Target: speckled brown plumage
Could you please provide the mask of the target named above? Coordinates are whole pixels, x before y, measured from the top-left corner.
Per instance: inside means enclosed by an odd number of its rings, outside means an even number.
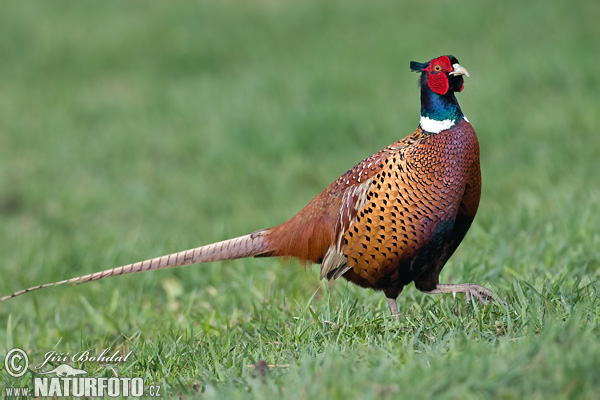
[[[322,264],[322,275],[331,278],[341,276],[361,286],[384,291],[388,297],[397,297],[404,285],[414,281],[422,291],[433,290],[438,282],[437,276],[466,233],[476,212],[479,203],[481,179],[479,163],[479,147],[475,133],[467,121],[461,120],[454,129],[438,134],[426,134],[419,128],[411,135],[391,145],[363,161],[330,185],[293,218],[269,232],[268,240],[277,243],[273,256],[290,256]],[[328,263],[326,257],[329,249],[338,252],[337,263]],[[318,229],[324,225],[330,229]]]
[[[390,155],[381,162],[367,194],[365,207],[356,215],[356,222],[343,235],[343,252],[351,269],[344,277],[362,286],[384,290],[389,297],[397,297],[403,286],[414,280],[419,289],[433,290],[438,282],[437,277],[442,267],[461,241],[476,213],[479,202],[481,180],[479,164],[479,149],[477,139],[471,126],[464,119],[453,129],[439,134],[423,135],[419,128],[415,133],[420,139]]]
[[[362,161],[335,181],[288,221],[276,227],[255,232],[249,235],[50,284],[35,286],[0,299],[6,300],[37,289],[65,283],[83,283],[111,276],[197,263],[254,256],[270,256],[293,257],[308,262],[321,263],[321,277],[331,279],[342,277],[360,286],[384,291],[393,315],[397,313],[396,299],[405,285],[414,282],[417,289],[427,293],[464,292],[468,300],[472,295],[483,301],[494,297],[490,290],[474,284],[439,285],[440,271],[461,242],[472,222],[479,204],[481,182],[478,140],[472,127],[462,113],[454,94],[463,90],[463,76],[468,74],[453,56],[441,56],[427,63],[411,62],[411,69],[421,73],[421,122],[415,132]]]

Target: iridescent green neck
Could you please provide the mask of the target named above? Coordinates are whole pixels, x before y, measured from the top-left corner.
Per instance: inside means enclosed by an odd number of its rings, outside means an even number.
[[[455,125],[458,121],[464,117],[454,93],[450,91],[444,95],[440,95],[434,92],[426,85],[422,85],[421,92],[421,128],[425,131],[433,133],[438,133]]]

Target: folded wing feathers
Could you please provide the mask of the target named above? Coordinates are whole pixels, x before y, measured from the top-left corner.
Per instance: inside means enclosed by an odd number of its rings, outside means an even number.
[[[346,265],[347,258],[343,253],[343,246],[342,242],[345,234],[355,220],[357,215],[365,206],[367,202],[367,193],[373,182],[373,177],[358,185],[350,186],[344,192],[336,223],[336,240],[329,248],[322,262],[320,278],[335,279],[341,276],[351,268]]]

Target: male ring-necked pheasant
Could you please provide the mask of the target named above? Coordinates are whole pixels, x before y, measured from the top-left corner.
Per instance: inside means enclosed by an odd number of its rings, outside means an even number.
[[[478,209],[481,181],[478,140],[472,127],[462,112],[454,94],[464,88],[463,76],[469,74],[452,55],[436,58],[426,63],[410,62],[412,71],[420,72],[421,106],[420,124],[414,133],[362,161],[335,181],[292,218],[281,225],[236,238],[83,276],[30,288],[2,298],[3,301],[37,289],[68,283],[83,283],[111,276],[192,264],[254,256],[273,256],[290,257],[321,264],[321,278],[335,279],[342,277],[363,287],[384,291],[393,316],[398,314],[396,300],[405,285],[414,282],[417,289],[429,294],[464,292],[468,302],[473,295],[483,302],[495,296],[489,289],[473,284],[439,284],[439,273],[467,232]]]

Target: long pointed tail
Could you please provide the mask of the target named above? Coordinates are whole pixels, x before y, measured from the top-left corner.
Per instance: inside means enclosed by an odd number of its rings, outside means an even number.
[[[271,251],[265,238],[268,230],[255,232],[251,234],[211,244],[171,254],[114,268],[57,282],[40,285],[16,292],[10,295],[2,297],[0,301],[5,301],[26,293],[40,289],[69,283],[80,284],[108,277],[146,271],[215,261],[236,259],[254,256],[267,255]]]

